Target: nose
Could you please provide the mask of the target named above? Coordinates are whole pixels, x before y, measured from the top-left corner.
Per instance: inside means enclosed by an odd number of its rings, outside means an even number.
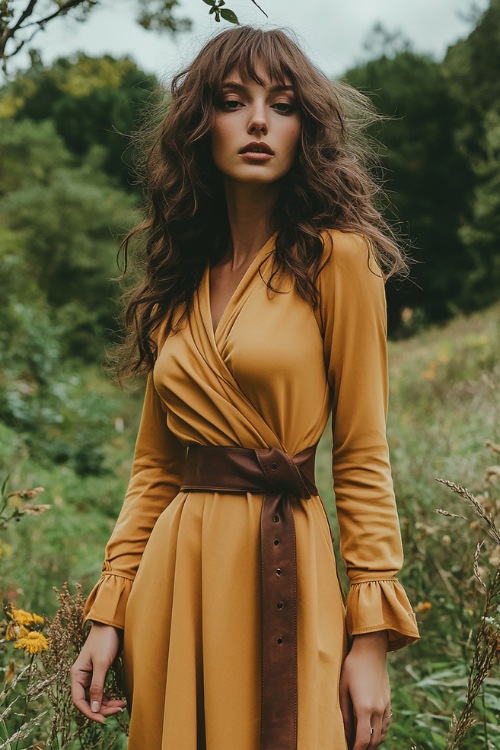
[[[260,105],[261,106],[254,106],[251,111],[247,129],[249,134],[262,133],[260,134],[266,135],[268,131],[268,125],[264,107]]]

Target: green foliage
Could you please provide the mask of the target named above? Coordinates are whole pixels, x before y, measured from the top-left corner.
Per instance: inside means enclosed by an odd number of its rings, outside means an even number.
[[[366,46],[377,57],[345,74],[348,82],[368,93],[378,111],[390,118],[374,136],[381,139],[386,186],[403,234],[408,236],[414,261],[410,282],[388,284],[389,328],[395,334],[410,334],[430,322],[444,321],[458,311],[471,311],[492,303],[500,295],[500,275],[498,255],[500,205],[498,195],[499,154],[498,125],[500,114],[500,0],[491,0],[487,9],[476,16],[476,24],[469,36],[450,47],[444,62],[438,62],[415,53],[401,34],[391,34],[378,24]],[[393,220],[393,212],[382,207]]]
[[[29,299],[43,298],[63,318],[62,307],[70,305],[67,323],[73,318],[72,328],[78,330],[78,308],[84,309],[89,331],[87,346],[91,346],[91,335],[98,335],[102,344],[102,331],[113,326],[114,305],[111,301],[111,278],[116,275],[116,237],[130,227],[133,202],[107,179],[101,169],[101,152],[95,147],[83,163],[76,166],[50,121],[35,124],[28,121],[8,122],[0,120],[0,150],[3,166],[0,182],[0,220],[5,240],[2,245],[4,283],[17,301],[29,290]],[[70,354],[72,341],[68,340]]]
[[[471,165],[472,173],[471,188],[469,192],[471,210],[467,215],[461,227],[460,234],[471,270],[463,289],[462,308],[470,310],[492,302],[498,298],[500,291],[500,262],[498,252],[500,232],[500,74],[500,0],[491,0],[489,6],[479,19],[476,26],[467,39],[460,41],[449,49],[443,67],[449,86],[460,105],[457,117],[456,139],[459,146]]]
[[[444,72],[453,95],[460,103],[460,110],[457,114],[457,127],[459,142],[468,155],[484,153],[484,139],[488,129],[488,125],[484,118],[488,111],[500,111],[500,78],[498,74],[500,69],[500,0],[490,0],[488,7],[477,19],[474,28],[467,38],[460,40],[448,49],[444,63]]]
[[[148,102],[152,101],[157,82],[153,75],[144,73],[128,58],[116,60],[108,56],[94,58],[81,53],[73,59],[59,59],[48,69],[37,63],[30,70],[18,74],[14,80],[3,88],[0,97],[0,118],[20,120],[27,119],[40,123],[50,119],[67,149],[82,160],[98,145],[101,149],[101,168],[109,175],[116,178],[122,187],[131,190],[131,166],[133,151],[127,138],[138,125],[141,114]]]
[[[65,581],[79,581],[89,590],[99,573],[103,546],[113,527],[129,473],[135,433],[137,429],[140,394],[122,393],[96,367],[73,372],[63,419],[54,425],[47,424],[39,430],[35,423],[30,426],[35,435],[15,429],[16,441],[12,440],[13,430],[4,425],[0,431],[0,479],[10,475],[9,486],[14,490],[22,484],[42,485],[45,489],[44,499],[52,505],[50,512],[39,518],[28,517],[9,529],[7,541],[10,554],[0,555],[2,594],[12,596],[17,590],[29,592],[30,606],[48,615],[53,615],[55,603],[48,595],[51,585]],[[89,539],[100,541],[101,549],[97,555]]]
[[[388,299],[391,329],[396,329],[403,307],[420,310],[427,321],[445,320],[460,307],[463,281],[470,269],[463,247],[459,231],[463,216],[467,209],[468,187],[471,177],[471,168],[453,139],[458,106],[450,94],[441,64],[409,51],[402,51],[391,57],[383,56],[347,73],[346,78],[355,87],[369,93],[378,111],[389,117],[378,136],[383,142],[383,158],[386,187],[397,214],[403,221],[403,231],[409,235],[412,243],[412,255],[416,262],[412,268],[412,283],[406,282],[402,287],[391,284],[388,289]]]
[[[486,129],[484,137],[484,154],[473,161],[476,183],[472,203],[472,209],[470,220],[462,226],[460,231],[462,240],[467,252],[471,269],[465,284],[463,305],[464,309],[474,309],[497,299],[500,286],[500,255],[498,251],[500,232],[500,108],[498,112],[492,109],[487,112],[484,118]]]
[[[34,456],[57,462],[69,462],[80,474],[97,473],[103,464],[102,446],[105,433],[106,409],[96,402],[94,394],[82,394],[78,372],[67,360],[99,359],[105,343],[116,328],[115,286],[110,279],[116,275],[116,235],[123,233],[131,221],[132,199],[115,187],[100,169],[100,154],[95,147],[84,162],[76,164],[49,120],[38,124],[27,121],[13,122],[0,121],[0,150],[4,168],[0,176],[0,283],[8,292],[0,309],[0,416],[6,426],[14,429]],[[68,432],[74,430],[75,440],[67,442]]]
[[[239,23],[238,19],[235,13],[228,8],[224,8],[225,4],[225,0],[202,0],[210,6],[209,16],[213,14],[216,22],[220,22],[221,18],[231,23],[235,24]]]
[[[173,13],[180,5],[179,0],[138,0],[138,10],[137,21],[144,29],[148,30],[177,32],[191,29],[191,21],[187,18],[179,18]]]

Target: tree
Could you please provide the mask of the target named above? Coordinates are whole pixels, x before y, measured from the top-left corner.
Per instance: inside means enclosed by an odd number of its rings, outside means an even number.
[[[406,307],[419,312],[429,321],[444,320],[459,308],[464,277],[470,269],[471,261],[466,255],[459,229],[467,212],[471,167],[456,143],[455,130],[460,105],[450,92],[441,64],[407,49],[386,55],[349,71],[346,76],[349,83],[366,92],[372,99],[376,108],[389,118],[384,124],[382,134],[384,175],[387,189],[404,233],[408,235],[413,246],[411,253],[415,260],[411,275],[414,283],[406,283],[400,288],[391,283],[388,288],[389,319],[392,331],[396,332],[400,324],[402,309]]]
[[[68,15],[80,21],[84,21],[94,8],[102,4],[102,0],[0,0],[0,55],[5,71],[8,60],[15,56],[23,47],[30,47],[35,36],[56,18]],[[178,0],[135,0],[136,10],[136,20],[143,28],[174,33],[189,29],[192,21],[184,17],[177,17],[176,12],[181,4]],[[239,23],[236,14],[225,6],[225,0],[203,0],[210,8],[209,13],[214,15],[216,21],[224,20],[233,23]],[[260,8],[255,0],[249,1]]]
[[[484,118],[485,134],[483,145],[484,155],[474,161],[475,187],[472,202],[472,213],[470,221],[464,224],[459,232],[471,261],[472,270],[468,275],[464,286],[462,307],[467,310],[473,310],[497,301],[500,294],[500,113],[490,110]]]
[[[123,234],[134,220],[132,212],[135,201],[114,186],[101,170],[102,151],[95,146],[81,164],[76,164],[50,120],[39,123],[0,121],[0,157],[2,164],[0,183],[0,224],[8,240],[1,268],[10,268],[10,274],[4,281],[14,318],[19,305],[29,299],[42,299],[51,312],[53,325],[58,332],[58,347],[71,356],[98,356],[106,339],[115,327],[116,308],[114,300],[118,292],[111,279],[117,275],[116,254],[116,236]],[[9,338],[14,325],[5,321],[4,330]],[[38,292],[24,297],[23,290],[29,290],[34,284]]]
[[[500,111],[500,0],[490,0],[488,8],[477,18],[475,27],[467,38],[460,40],[449,48],[446,55],[443,68],[450,89],[455,97],[460,103],[460,110],[457,114],[457,133],[461,146],[470,158],[485,153],[487,132],[485,117],[489,111]]]
[[[87,361],[98,362],[115,329],[117,286],[111,280],[119,273],[116,264],[117,235],[122,235],[134,220],[132,197],[119,190],[102,171],[102,147],[94,146],[83,160],[77,160],[65,147],[49,119],[38,122],[0,120],[0,284],[4,292],[0,315],[0,419],[4,439],[15,433],[33,458],[67,463],[80,474],[97,473],[104,470],[104,445],[109,434],[107,406],[99,403],[99,391],[83,391],[80,374]]]
[[[158,88],[158,83],[155,77],[140,70],[132,60],[125,58],[116,60],[109,56],[93,58],[81,53],[72,59],[60,59],[48,68],[39,63],[34,65],[27,71],[18,73],[14,79],[0,90],[0,120],[10,118],[19,121],[27,118],[36,122],[50,120],[69,151],[82,160],[93,146],[98,145],[103,148],[103,167],[107,174],[116,178],[123,187],[130,190],[131,163],[133,155],[132,148],[127,148],[129,134],[138,126],[142,111]]]
[[[458,146],[471,166],[472,172],[468,192],[471,210],[462,223],[460,235],[468,257],[469,271],[463,288],[462,307],[467,310],[472,310],[497,300],[500,295],[500,259],[499,255],[500,233],[500,0],[490,0],[489,6],[477,20],[477,25],[467,38],[459,41],[449,49],[444,62],[444,72],[450,89],[460,105],[456,122],[456,137]]]

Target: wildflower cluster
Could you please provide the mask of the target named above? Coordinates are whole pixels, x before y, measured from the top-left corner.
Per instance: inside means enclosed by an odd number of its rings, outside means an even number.
[[[24,610],[8,606],[4,608],[6,619],[2,624],[4,632],[3,637],[5,641],[14,641],[14,648],[21,650],[32,656],[48,649],[48,642],[44,634],[41,632],[45,622],[43,617],[35,613],[31,613]]]

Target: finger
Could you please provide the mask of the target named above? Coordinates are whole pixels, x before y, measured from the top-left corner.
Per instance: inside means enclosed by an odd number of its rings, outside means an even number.
[[[382,739],[382,719],[381,715],[377,716],[372,714],[371,721],[371,728],[370,730],[371,734],[370,738],[370,742],[368,746],[369,750],[371,750],[378,747]]]
[[[93,665],[92,681],[90,685],[89,695],[90,697],[90,707],[93,714],[100,713],[101,705],[103,701],[104,684],[106,677],[108,666],[99,662],[95,662]]]
[[[392,721],[392,711],[390,706],[388,706],[385,711],[382,719],[381,736],[381,743],[386,739],[389,728]]]
[[[104,723],[104,717],[95,714],[91,712],[89,704],[86,697],[86,691],[91,680],[91,672],[87,669],[82,668],[75,664],[71,667],[71,693],[73,702],[76,707],[83,715],[100,723]]]
[[[343,686],[341,682],[339,692],[339,696],[340,708],[343,720],[345,735],[347,741],[350,747],[353,741],[354,725],[354,716],[350,696],[347,687]]]
[[[367,750],[373,747],[370,743],[372,738],[370,717],[370,713],[364,711],[361,715],[356,717],[356,726],[355,741],[353,746],[353,750]]]
[[[121,699],[109,699],[104,697],[101,704],[100,713],[104,716],[110,716],[118,714],[124,711],[127,705],[125,701]]]
[[[127,704],[125,700],[121,699],[110,699],[105,697],[102,702],[102,706],[113,707],[117,706],[120,707],[126,707]]]
[[[125,706],[114,706],[108,707],[103,704],[100,710],[100,714],[106,718],[112,716],[119,715],[125,711]]]

